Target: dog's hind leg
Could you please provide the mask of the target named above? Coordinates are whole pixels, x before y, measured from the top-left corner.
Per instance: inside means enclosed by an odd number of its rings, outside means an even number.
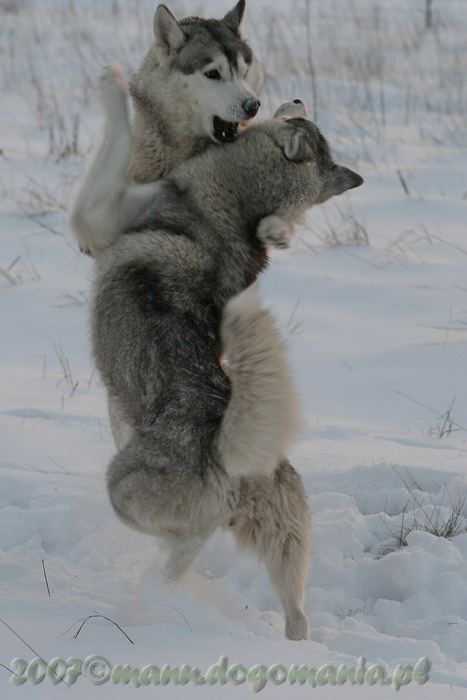
[[[107,469],[107,487],[111,503],[117,516],[129,526],[162,540],[169,554],[164,570],[166,580],[175,581],[181,578],[196,558],[205,542],[219,524],[218,508],[208,496],[205,502],[207,511],[199,510],[199,498],[203,496],[205,484],[203,480],[192,474],[190,469],[175,468],[154,436],[133,431],[133,435],[113,458]],[[214,505],[214,512],[208,509]]]
[[[272,551],[264,556],[265,562],[271,582],[275,588],[284,609],[285,619],[285,631],[287,639],[296,640],[310,639],[308,622],[303,610],[304,587],[308,566],[308,552],[304,552],[304,543],[302,538],[295,539],[294,535],[289,535],[282,544],[282,551]]]
[[[171,582],[176,582],[185,574],[197,557],[207,539],[210,535],[212,531],[210,530],[196,535],[185,531],[178,533],[163,534],[163,537],[169,549],[169,556],[164,568],[164,574],[167,580]]]
[[[285,630],[287,638],[294,640],[309,639],[308,622],[303,610],[304,588],[309,565],[310,542],[309,527],[309,517],[303,487],[299,476],[290,464],[284,459],[272,477],[257,477],[245,480],[242,487],[243,499],[238,513],[233,520],[232,529],[239,545],[253,550],[265,563],[272,583],[278,594],[285,612]]]
[[[109,394],[107,398],[107,402],[112,434],[116,445],[119,450],[125,446],[133,436],[133,430],[127,421],[123,411],[116,398]]]

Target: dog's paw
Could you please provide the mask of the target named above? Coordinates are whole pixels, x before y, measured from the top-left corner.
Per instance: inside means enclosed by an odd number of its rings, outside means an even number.
[[[81,240],[79,243],[79,249],[81,253],[87,256],[95,259],[98,255],[109,247],[113,241],[110,237],[108,240],[102,240],[98,241],[94,240],[91,242]]]
[[[115,109],[123,103],[126,107],[126,103],[128,95],[124,78],[121,70],[118,64],[111,64],[104,67],[99,78],[99,90],[105,106],[110,109]]]
[[[81,253],[90,257],[94,257],[94,253],[92,249],[93,248],[80,246],[80,248],[79,248]]]
[[[260,221],[257,230],[257,236],[264,246],[273,246],[282,249],[288,248],[290,244],[290,239],[292,232],[292,227],[280,217],[273,215],[264,218]]]

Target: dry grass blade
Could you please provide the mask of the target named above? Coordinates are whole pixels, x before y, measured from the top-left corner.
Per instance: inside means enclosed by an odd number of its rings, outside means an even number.
[[[411,196],[407,183],[400,170],[398,169],[397,168],[396,172],[406,195],[409,197]]]
[[[4,277],[11,285],[15,285],[16,284],[16,280],[8,271],[1,267],[0,268],[0,275]]]
[[[8,671],[13,675],[15,675],[13,671],[8,667],[5,665],[1,663],[0,662],[0,666],[4,668]]]
[[[431,408],[425,404],[404,393],[397,390],[391,389],[392,392],[400,395],[410,400],[429,411],[435,415],[440,419],[444,418],[446,414],[445,413],[441,413]],[[451,426],[454,426],[456,429],[461,430],[467,432],[467,428],[464,427],[451,419]],[[452,408],[453,403],[450,407]],[[451,428],[452,433],[452,427]]]
[[[447,410],[446,413],[441,416],[441,421],[437,423],[436,428],[430,427],[429,431],[428,431],[430,435],[437,435],[437,437],[441,439],[441,438],[449,436],[453,432],[455,432],[459,429],[454,427],[455,423],[451,416],[451,412],[455,403],[456,397],[454,397],[450,406]]]
[[[59,231],[48,225],[45,222],[41,221],[37,215],[30,214],[26,217],[28,218],[42,228],[48,231],[54,235],[60,236],[63,237],[64,233]]]
[[[26,645],[28,649],[34,653],[36,657],[38,657],[45,665],[49,671],[53,673],[56,678],[64,682],[67,687],[70,687],[66,681],[64,677],[60,676],[40,655],[7,623],[2,619],[0,617],[0,622],[2,622],[18,639]]]
[[[166,607],[167,607],[171,608],[175,610],[179,613],[186,623],[191,633],[192,632],[194,631],[192,629],[186,618],[180,610],[173,606],[168,604],[162,604]]]
[[[288,321],[286,326],[286,330],[292,334],[298,331],[303,324],[303,321],[294,322],[295,314],[302,299],[298,298],[295,304],[290,317]]]
[[[70,390],[70,396],[73,396],[79,384],[79,381],[74,382],[73,378],[70,364],[68,359],[65,355],[62,347],[59,343],[58,346],[55,342],[53,346],[63,373],[63,377],[57,382],[57,387],[64,380]]]
[[[357,220],[349,206],[344,206],[334,203],[332,209],[323,211],[324,226],[322,232],[317,229],[315,233],[325,247],[352,246],[369,246],[370,242],[368,232],[365,226]]]
[[[51,593],[50,590],[47,576],[45,566],[44,560],[42,558],[42,565],[44,577],[49,597],[51,597]]]
[[[93,614],[87,616],[87,617],[79,619],[63,632],[61,636],[65,634],[70,630],[77,624],[81,621],[81,623],[78,629],[72,637],[77,638],[81,630],[89,619],[96,618],[102,618],[108,621],[118,628],[123,635],[130,641],[130,643],[134,644],[133,640],[132,640],[116,622],[106,616],[96,612],[97,611],[93,611]]]

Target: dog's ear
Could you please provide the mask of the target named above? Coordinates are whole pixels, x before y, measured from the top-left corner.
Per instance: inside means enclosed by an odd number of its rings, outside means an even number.
[[[315,151],[313,145],[310,140],[310,134],[303,128],[290,124],[285,120],[283,125],[276,135],[275,139],[277,143],[282,149],[287,159],[294,162],[313,161],[315,157]]]
[[[245,9],[245,0],[239,0],[235,7],[231,11],[227,13],[223,19],[223,22],[227,24],[232,31],[238,36],[240,35],[240,29]]]
[[[348,168],[337,165],[332,169],[332,184],[331,182],[333,196],[340,194],[349,189],[356,188],[363,184],[363,178],[358,174]]]
[[[174,16],[166,6],[161,4],[157,7],[154,18],[153,25],[156,47],[160,48],[168,55],[177,51],[187,39],[180,24]]]

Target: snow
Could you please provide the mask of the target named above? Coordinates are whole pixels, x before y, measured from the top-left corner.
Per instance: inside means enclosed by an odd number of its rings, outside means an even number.
[[[12,659],[105,657],[111,664],[197,666],[204,672],[222,656],[245,667],[302,664],[316,669],[343,664],[356,669],[362,657],[392,673],[427,656],[432,664],[427,684],[408,683],[399,691],[410,698],[464,697],[467,680],[467,474],[467,375],[464,368],[467,339],[466,226],[467,167],[465,9],[461,0],[433,3],[434,28],[424,30],[424,2],[377,0],[278,3],[250,0],[245,30],[267,69],[262,113],[268,115],[284,98],[303,98],[333,147],[337,160],[363,174],[365,185],[310,213],[288,251],[276,251],[261,283],[263,299],[279,319],[303,402],[304,426],[289,455],[303,478],[313,519],[313,562],[306,593],[306,610],[312,626],[312,642],[285,641],[281,608],[264,570],[253,556],[239,555],[225,533],[215,533],[184,583],[173,590],[159,576],[164,556],[155,540],[127,529],[114,517],[105,490],[104,473],[114,451],[102,388],[90,358],[87,319],[93,263],[79,254],[66,226],[66,213],[73,187],[98,137],[101,120],[93,82],[103,64],[118,60],[128,76],[142,58],[150,40],[153,2],[16,0],[0,3],[2,111],[1,119],[0,382],[0,676],[3,697],[14,698],[25,691],[9,682]],[[377,697],[395,692],[380,685],[276,685],[270,680],[260,692],[267,697],[323,697]],[[109,682],[97,686],[80,677],[70,688],[44,680],[28,693],[33,697],[130,697],[131,686]],[[164,698],[247,697],[254,692],[249,681],[240,684],[164,686]],[[171,2],[174,13],[222,16],[232,3],[223,0],[216,3]],[[454,512],[458,516],[448,537],[440,536]],[[304,19],[309,6],[310,57]],[[77,621],[95,614],[79,630]],[[162,691],[140,687],[140,695]]]

